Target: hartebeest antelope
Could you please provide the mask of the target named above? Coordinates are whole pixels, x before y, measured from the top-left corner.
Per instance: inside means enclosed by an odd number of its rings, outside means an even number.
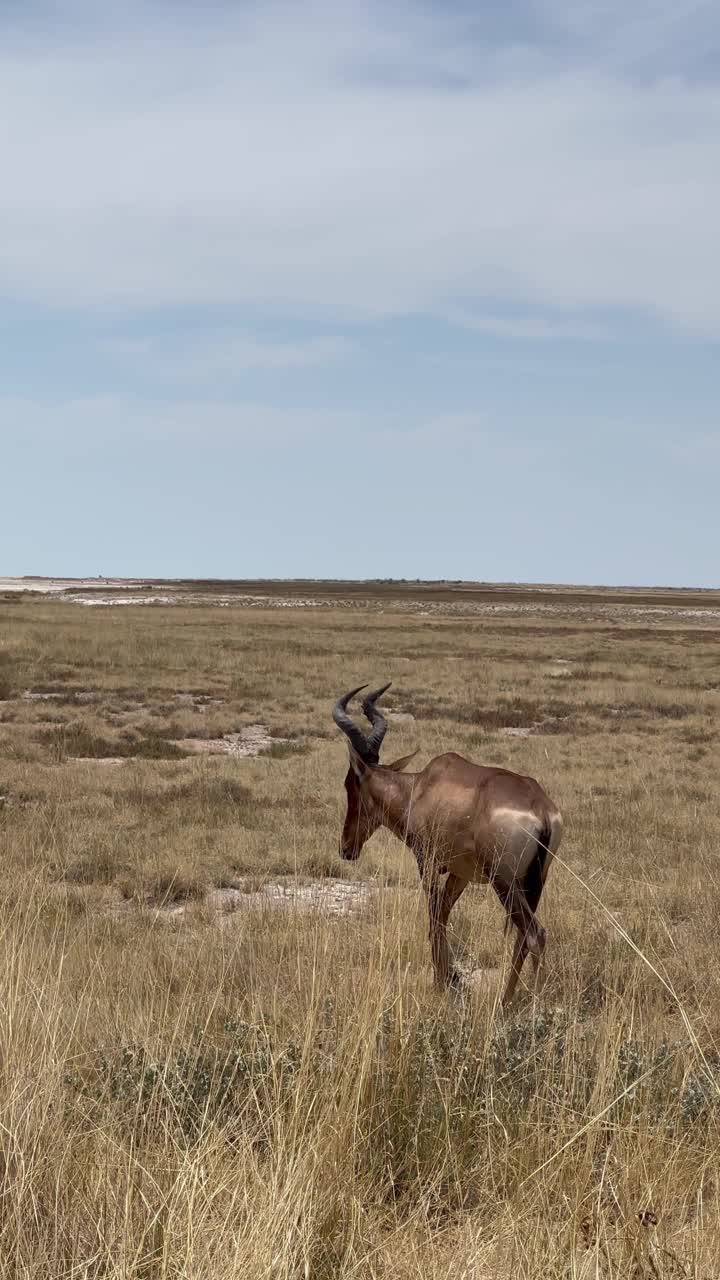
[[[378,760],[387,725],[376,704],[389,685],[368,694],[361,704],[372,730],[366,735],[347,715],[347,705],[364,685],[342,696],[333,707],[333,719],[349,741],[350,766],[345,781],[347,808],[339,849],[343,859],[356,860],[369,837],[382,825],[406,843],[415,855],[428,902],[432,960],[436,982],[441,986],[456,985],[459,979],[449,960],[446,927],[451,910],[470,881],[491,884],[507,912],[507,925],[514,924],[517,934],[503,1004],[511,1001],[528,951],[532,958],[536,981],[545,945],[545,931],[535,915],[551,858],[559,847],[562,829],[561,814],[536,780],[501,768],[477,766],[452,751],[434,758],[418,773],[402,772],[416,752],[381,767]]]

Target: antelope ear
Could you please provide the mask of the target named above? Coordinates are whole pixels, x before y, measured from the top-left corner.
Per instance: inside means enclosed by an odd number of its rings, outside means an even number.
[[[369,771],[370,767],[362,758],[351,744],[349,744],[349,757],[350,767],[357,781],[360,783]]]
[[[392,762],[384,766],[386,768],[395,771],[402,771],[403,768],[413,760],[418,753],[419,749],[416,749],[415,751]]]

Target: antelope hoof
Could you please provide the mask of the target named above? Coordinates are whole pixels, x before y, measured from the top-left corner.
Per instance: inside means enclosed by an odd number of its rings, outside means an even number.
[[[535,929],[527,934],[526,940],[528,950],[532,957],[534,962],[539,962],[543,955],[546,943],[546,932],[543,926],[538,923]]]
[[[445,975],[435,973],[434,978],[434,982],[436,989],[440,992],[447,990],[459,990],[463,988],[464,984],[464,980],[460,972],[454,969],[449,969]]]

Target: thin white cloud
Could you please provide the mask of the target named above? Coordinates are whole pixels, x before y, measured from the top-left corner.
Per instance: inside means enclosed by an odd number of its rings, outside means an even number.
[[[337,337],[317,337],[293,341],[261,339],[243,334],[184,333],[181,337],[172,339],[155,336],[143,338],[114,338],[101,343],[101,350],[115,359],[126,368],[135,372],[179,381],[202,382],[219,378],[231,379],[250,372],[311,369],[349,359],[354,349],[351,341]]]
[[[100,456],[111,457],[114,449],[131,452],[154,445],[162,446],[169,466],[184,451],[212,445],[223,450],[239,440],[271,446],[285,442],[324,443],[362,440],[365,450],[406,443],[432,450],[463,441],[483,442],[490,449],[514,448],[500,424],[488,420],[487,415],[474,411],[414,415],[396,411],[315,408],[298,405],[283,407],[260,402],[215,398],[146,398],[141,396],[103,395],[41,401],[27,397],[0,397],[0,435],[24,451],[59,449],[64,458]]]
[[[544,313],[536,314],[530,309],[519,315],[509,315],[491,311],[469,311],[460,307],[448,309],[446,319],[459,328],[498,337],[534,340],[548,340],[607,341],[613,339],[613,330],[606,324],[567,312],[561,315]]]
[[[694,333],[720,336],[720,290],[714,284],[720,246],[720,87],[665,74],[676,26],[660,23],[662,77],[630,75],[610,57],[591,65],[588,52],[551,55],[549,26],[534,55],[524,30],[502,32],[488,48],[464,40],[465,26],[448,15],[430,22],[405,9],[393,25],[360,4],[218,9],[181,14],[147,3],[128,9],[121,33],[97,30],[6,46],[0,57],[0,149],[3,171],[3,209],[0,218],[0,288],[6,295],[76,306],[269,305],[391,313],[441,312],[461,298],[480,308],[486,299],[557,309],[630,308]],[[682,10],[691,25],[696,8],[705,40],[720,20],[688,2]],[[645,27],[670,10],[660,2],[644,7]],[[619,22],[620,4],[611,4],[607,22]]]
[[[96,448],[102,455],[114,446],[131,450],[138,444],[160,443],[171,449],[194,447],[200,442],[238,439],[276,440],[325,436],[365,421],[347,412],[317,412],[302,407],[285,409],[267,405],[216,398],[178,399],[174,397],[148,399],[138,395],[100,395],[43,401],[26,397],[0,397],[0,432],[26,445],[57,443],[63,450],[76,448],[89,454]]]

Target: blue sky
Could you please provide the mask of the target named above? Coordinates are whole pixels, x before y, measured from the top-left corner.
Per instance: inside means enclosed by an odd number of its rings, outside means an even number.
[[[0,521],[0,573],[214,576],[422,577],[720,586],[720,10],[704,0],[513,1],[509,3],[191,3],[5,2],[0,10],[0,435],[4,479]]]

